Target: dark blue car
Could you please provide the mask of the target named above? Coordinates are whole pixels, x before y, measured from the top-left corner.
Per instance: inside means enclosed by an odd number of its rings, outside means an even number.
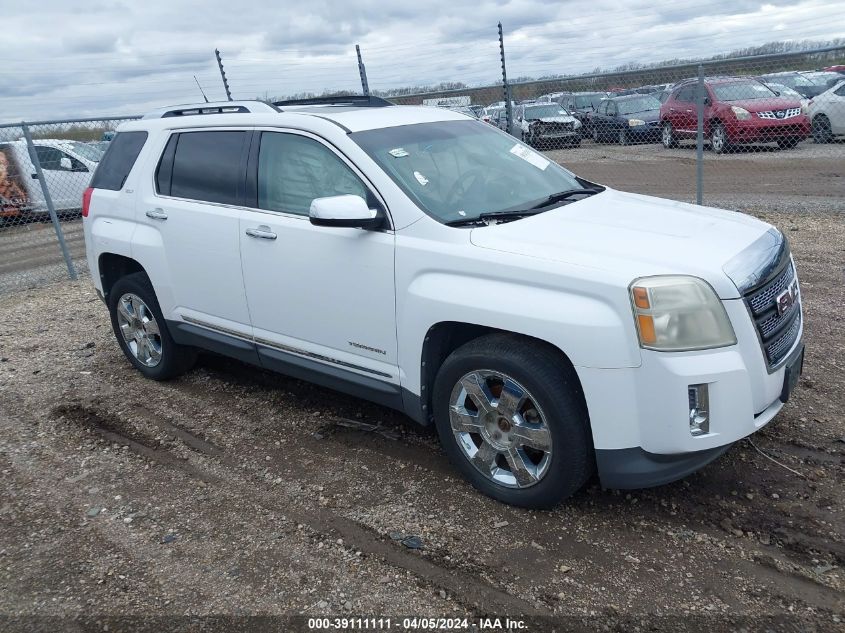
[[[660,101],[652,95],[637,94],[609,98],[602,101],[597,110],[590,118],[593,139],[596,143],[609,141],[624,144],[636,142],[658,142],[660,138]]]

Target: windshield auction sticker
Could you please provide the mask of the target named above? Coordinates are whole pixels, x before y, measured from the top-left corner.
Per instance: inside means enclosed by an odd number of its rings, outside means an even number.
[[[516,144],[511,148],[510,152],[528,162],[541,170],[545,170],[551,162],[544,157],[522,145]]]

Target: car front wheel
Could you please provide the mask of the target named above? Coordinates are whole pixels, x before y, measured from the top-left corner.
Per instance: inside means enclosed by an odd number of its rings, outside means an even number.
[[[531,508],[548,508],[579,490],[593,473],[594,463],[589,421],[577,378],[558,352],[547,345],[509,334],[493,334],[471,341],[451,354],[439,370],[434,387],[433,398],[436,426],[442,443],[452,462],[478,490],[504,503]]]
[[[167,327],[151,283],[145,273],[140,272],[128,275],[118,280],[111,289],[108,303],[113,330],[122,350],[134,367],[147,377],[156,380],[165,380],[178,376],[191,368],[196,358],[196,349],[175,344]]]
[[[714,123],[712,128],[711,137],[711,147],[714,153],[719,154],[725,153],[727,151],[729,144],[727,133],[723,125],[719,123]]]

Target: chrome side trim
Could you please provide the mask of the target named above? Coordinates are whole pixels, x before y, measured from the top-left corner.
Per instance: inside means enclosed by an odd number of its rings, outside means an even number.
[[[250,342],[254,342],[254,338],[250,335],[202,321],[189,316],[180,315],[183,320],[194,325],[229,335]]]
[[[356,370],[386,378],[393,378],[390,374],[351,363],[320,354],[285,345],[265,339],[259,338],[205,322],[191,317],[182,315],[183,320],[196,326],[222,333],[243,340],[259,345],[321,362]]]

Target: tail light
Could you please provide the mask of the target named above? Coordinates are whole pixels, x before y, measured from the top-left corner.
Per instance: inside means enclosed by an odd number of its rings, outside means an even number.
[[[89,213],[89,209],[92,195],[94,190],[92,187],[87,187],[83,194],[82,201],[82,217],[88,217]]]

